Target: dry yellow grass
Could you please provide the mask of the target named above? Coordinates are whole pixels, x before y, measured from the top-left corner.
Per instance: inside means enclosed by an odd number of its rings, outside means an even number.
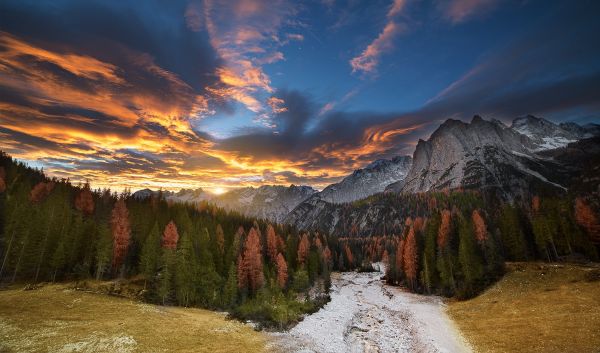
[[[454,302],[449,304],[448,312],[477,352],[542,352],[546,353],[559,352],[596,353],[600,352],[600,281],[592,281],[590,275],[600,270],[596,267],[569,265],[527,264],[518,263],[509,265],[510,272],[500,281],[481,295],[468,301]]]
[[[156,306],[126,299],[71,290],[65,285],[49,285],[36,290],[25,291],[16,289],[0,291],[0,352],[112,352],[209,352],[213,353],[240,352],[262,352],[266,350],[267,339],[265,335],[255,331],[250,327],[233,320],[226,320],[224,315],[206,310]]]

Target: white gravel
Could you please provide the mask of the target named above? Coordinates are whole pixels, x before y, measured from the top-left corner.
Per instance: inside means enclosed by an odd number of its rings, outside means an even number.
[[[332,280],[331,301],[319,311],[307,317],[290,331],[282,333],[274,333],[275,345],[285,352],[321,353],[370,352],[432,352],[449,353],[472,352],[445,313],[443,301],[438,297],[418,295],[406,292],[398,288],[387,286],[380,280],[382,273],[351,273],[333,273]]]

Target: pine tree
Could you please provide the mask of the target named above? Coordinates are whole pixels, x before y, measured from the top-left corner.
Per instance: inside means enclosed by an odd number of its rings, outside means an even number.
[[[512,206],[507,204],[502,207],[499,222],[499,226],[506,257],[511,260],[522,261],[527,260],[527,247],[521,225],[520,223],[517,209]]]
[[[172,295],[173,285],[173,274],[175,263],[175,250],[168,248],[163,248],[162,251],[161,268],[158,279],[158,294],[161,299],[163,305],[166,305],[170,300]]]
[[[469,219],[464,217],[460,217],[459,222],[459,260],[464,277],[464,295],[469,296],[473,295],[484,274],[483,266],[483,262],[477,248],[475,235],[473,230],[474,228]]]
[[[438,273],[436,267],[436,257],[437,247],[436,249],[437,242],[436,242],[439,226],[440,228],[440,216],[436,211],[427,224],[425,230],[425,241],[423,253],[422,268],[422,273],[421,277],[425,289],[428,294],[431,294],[438,285]]]
[[[238,282],[235,263],[231,263],[228,273],[227,281],[224,288],[223,293],[223,304],[227,307],[231,308],[235,306],[237,301]]]
[[[216,239],[217,247],[221,256],[224,254],[224,247],[225,241],[223,229],[222,230],[221,224],[218,224],[216,230]]]
[[[175,286],[176,295],[179,305],[187,307],[194,303],[196,299],[195,281],[198,274],[198,270],[196,261],[196,257],[194,253],[191,240],[187,233],[184,233],[181,239],[180,245],[177,250],[176,257]]]
[[[144,276],[146,281],[151,280],[155,275],[158,269],[160,260],[160,240],[159,227],[157,222],[155,222],[149,235],[147,236],[143,246],[140,258],[140,271]]]
[[[112,247],[111,236],[110,231],[106,225],[102,224],[99,228],[98,235],[95,248],[96,252],[95,256],[96,266],[96,279],[101,280],[105,272],[109,268],[111,260]]]

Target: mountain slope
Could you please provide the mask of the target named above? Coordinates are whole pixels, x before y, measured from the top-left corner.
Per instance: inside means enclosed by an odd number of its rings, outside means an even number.
[[[340,182],[327,186],[324,190],[319,193],[320,199],[331,203],[342,203],[355,201],[385,190],[388,185],[403,180],[406,176],[412,164],[412,158],[409,156],[400,156],[389,160],[381,159],[376,161],[361,169],[356,170],[350,175],[346,177]]]
[[[540,149],[540,144],[528,136],[518,132],[514,127],[509,127],[498,121],[487,121],[476,115],[470,123],[449,119],[438,128],[427,141],[420,140],[414,153],[413,166],[406,179],[402,192],[408,193],[423,192],[448,188],[476,188],[481,189],[494,188],[505,198],[511,199],[536,187],[547,187],[565,191],[568,173],[561,163],[532,152]],[[541,136],[526,130],[534,137]],[[517,122],[517,126],[524,127]]]
[[[237,211],[248,216],[268,219],[277,223],[281,223],[286,215],[299,204],[318,191],[308,186],[298,186],[292,185],[288,187],[266,185],[258,188],[246,187],[248,188],[235,189],[224,194],[214,197],[211,201],[217,205],[226,209]]]
[[[585,138],[589,138],[600,134],[600,126],[595,124],[590,124],[583,126],[573,123],[566,123],[556,124],[545,119],[530,115],[516,119],[512,122],[511,129],[528,137],[534,146],[533,151],[539,151],[564,147],[568,144]]]

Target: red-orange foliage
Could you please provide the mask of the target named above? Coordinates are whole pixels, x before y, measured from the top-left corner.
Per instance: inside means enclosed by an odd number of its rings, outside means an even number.
[[[423,230],[425,222],[423,218],[422,217],[418,217],[414,219],[413,223],[414,231],[417,233],[421,232]]]
[[[269,257],[269,258],[272,262],[276,262],[277,260],[278,248],[278,238],[275,232],[274,228],[270,223],[267,227],[267,253]]]
[[[347,266],[350,267],[353,265],[354,261],[352,252],[350,247],[349,247],[346,243],[344,251],[345,250],[346,257],[348,261]]]
[[[331,251],[327,245],[323,251],[323,257],[326,264],[330,267],[332,266],[332,255]]]
[[[578,224],[584,228],[589,233],[590,239],[594,242],[600,243],[600,223],[597,216],[594,212],[592,208],[581,198],[577,198],[575,204],[575,217]]]
[[[219,252],[222,254],[224,253],[224,242],[225,242],[223,229],[222,228],[220,224],[218,224],[216,228],[216,241]]]
[[[298,246],[297,255],[298,263],[302,265],[306,262],[306,259],[309,253],[310,247],[310,242],[308,238],[308,234],[306,233],[304,234],[303,234],[300,242]]]
[[[163,235],[162,242],[162,247],[168,249],[176,249],[179,237],[177,228],[174,222],[170,221],[165,228]]]
[[[42,200],[46,198],[53,189],[55,185],[55,183],[51,181],[49,182],[41,182],[34,186],[30,193],[30,201],[34,202],[35,203],[41,202]]]
[[[241,267],[238,262],[238,285],[241,289],[246,284],[251,291],[255,291],[263,285],[264,279],[262,260],[260,237],[254,227],[251,228],[245,243],[244,252],[241,261]]]
[[[386,248],[383,253],[381,259],[381,261],[387,266],[385,267],[389,266],[389,254]]]
[[[6,175],[4,167],[1,167],[0,165],[0,193],[4,192],[6,189],[6,183],[5,181]]]
[[[113,238],[113,269],[117,269],[122,265],[128,249],[130,240],[130,232],[131,234],[129,219],[129,214],[125,203],[123,199],[119,199],[115,205],[111,215],[111,227]]]
[[[404,268],[404,272],[410,285],[413,289],[416,282],[417,274],[418,259],[418,255],[416,239],[414,227],[411,227],[407,236],[404,248],[403,256]]]
[[[89,184],[86,183],[84,187],[75,198],[75,205],[76,209],[87,215],[93,214],[95,205],[94,203],[93,196]]]
[[[281,253],[279,253],[276,258],[277,272],[277,282],[280,288],[284,288],[286,285],[288,277],[288,269],[287,264],[285,259]]]
[[[472,215],[472,220],[474,228],[476,240],[480,243],[484,243],[487,238],[487,229],[485,221],[478,210],[473,210]]]
[[[437,244],[439,248],[444,248],[447,244],[449,239],[451,227],[451,214],[449,210],[445,209],[441,212],[441,221],[440,226],[438,230]]]
[[[540,208],[540,200],[539,196],[534,196],[532,199],[532,209],[534,213],[535,213],[539,212]]]

